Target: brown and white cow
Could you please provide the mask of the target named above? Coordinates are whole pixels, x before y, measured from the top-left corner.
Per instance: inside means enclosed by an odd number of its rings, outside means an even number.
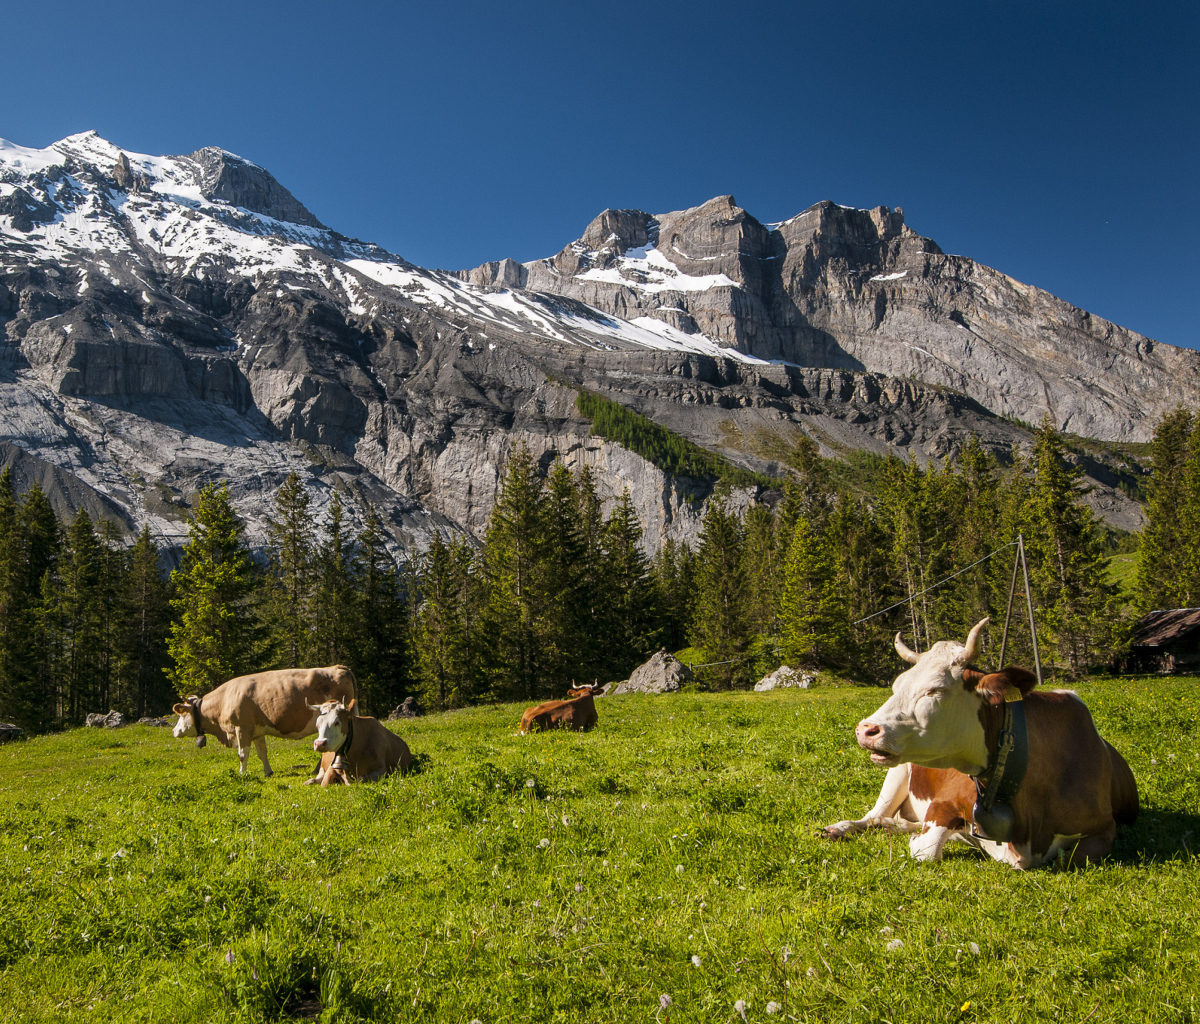
[[[594,701],[594,692],[592,688],[581,688],[587,690],[580,695],[568,700],[555,700],[544,702],[525,711],[522,717],[518,732],[521,735],[529,734],[535,728],[540,731],[559,728],[571,729],[578,731],[589,731],[598,723],[598,717]]]
[[[1040,866],[1061,857],[1074,866],[1102,859],[1110,851],[1118,824],[1131,824],[1139,814],[1135,778],[1121,755],[1099,735],[1087,707],[1072,691],[1033,691],[1037,677],[1019,667],[988,674],[966,667],[978,654],[979,636],[988,619],[973,627],[965,646],[951,641],[938,642],[920,656],[909,650],[898,633],[894,643],[901,658],[913,666],[895,679],[892,697],[856,727],[856,738],[873,762],[889,769],[877,802],[861,820],[837,822],[824,830],[827,837],[838,838],[872,827],[912,833],[909,849],[916,860],[940,860],[946,841],[963,840],[999,861],[1023,870]],[[1011,805],[1014,819],[1010,841],[995,843],[971,831],[977,791],[975,777],[986,771],[995,752],[1004,714],[1005,696],[1016,697],[1013,687],[1022,696],[1028,737],[1028,768]]]
[[[314,750],[322,753],[322,761],[316,777],[306,781],[305,785],[320,782],[324,788],[337,780],[348,785],[352,781],[378,781],[398,768],[406,774],[412,761],[408,745],[375,718],[354,715],[356,700],[351,700],[348,704],[343,701],[328,701],[313,709],[317,712],[317,738],[313,744]]]
[[[273,773],[268,760],[265,738],[271,736],[292,739],[301,739],[316,732],[317,714],[309,705],[335,699],[347,701],[356,698],[356,681],[349,667],[338,665],[320,668],[273,670],[237,677],[227,681],[202,697],[189,696],[173,709],[180,716],[173,730],[174,737],[196,736],[198,746],[204,746],[204,736],[212,734],[226,747],[237,746],[241,772],[245,771],[250,745],[254,745],[268,777]]]

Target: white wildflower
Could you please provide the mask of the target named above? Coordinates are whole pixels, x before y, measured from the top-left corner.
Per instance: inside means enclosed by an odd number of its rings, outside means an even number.
[[[747,1005],[744,1000],[738,999],[734,1005],[734,1009],[741,1017],[744,1022],[747,1018],[746,1015]]]
[[[682,874],[684,871],[683,865],[680,864],[676,866],[675,870],[677,874]]]
[[[664,1010],[670,1007],[673,1002],[670,996],[666,994],[660,994],[660,1009]]]
[[[766,1007],[767,1014],[772,1015],[779,1013],[782,1008],[780,1004],[774,1001],[769,1001]]]
[[[525,781],[526,788],[534,789],[536,784],[534,779],[530,778]]]
[[[972,954],[976,955],[980,955],[980,948],[976,942],[972,942],[968,944],[968,948]]]
[[[568,817],[565,814],[561,819],[563,826],[568,826],[570,822]]]
[[[550,840],[547,838],[542,838],[539,843],[539,848],[544,849],[548,848],[550,844]]]
[[[701,958],[697,955],[693,954],[691,958],[691,961],[694,966],[698,968],[701,966]]]
[[[889,951],[898,951],[903,949],[904,945],[903,941],[897,938],[898,939],[893,939],[887,943],[885,948]]]
[[[883,938],[887,938],[893,935],[893,929],[889,926],[885,926],[879,930],[879,936]]]

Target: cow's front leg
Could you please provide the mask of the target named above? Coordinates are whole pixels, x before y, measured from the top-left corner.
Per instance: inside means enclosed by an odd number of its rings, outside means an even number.
[[[237,748],[237,752],[239,761],[239,771],[242,775],[245,773],[249,750],[245,744],[241,728],[234,728],[234,737]]]
[[[961,830],[937,824],[926,823],[924,830],[910,838],[910,856],[917,861],[938,861],[942,859],[944,847],[947,842],[959,835]]]
[[[270,777],[273,773],[269,763],[265,738],[264,736],[260,736],[254,739],[253,743],[263,765],[265,777]]]
[[[826,838],[839,839],[858,832],[873,828],[883,828],[895,831],[908,831],[920,827],[909,822],[893,820],[895,815],[903,806],[909,795],[909,764],[902,764],[889,769],[875,804],[863,819],[842,821],[826,827],[823,834]]]

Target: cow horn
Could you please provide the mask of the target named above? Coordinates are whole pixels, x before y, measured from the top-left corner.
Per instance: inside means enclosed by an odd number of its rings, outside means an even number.
[[[979,639],[983,628],[989,623],[990,619],[985,617],[972,628],[967,639],[964,651],[954,660],[957,665],[964,665],[974,660],[979,656],[980,650]]]
[[[323,705],[314,705],[310,703],[306,700],[305,702],[307,707],[311,710],[320,711]]]
[[[910,664],[916,664],[919,659],[919,655],[915,653],[903,642],[901,633],[899,632],[895,635],[894,644],[896,650],[901,659]]]

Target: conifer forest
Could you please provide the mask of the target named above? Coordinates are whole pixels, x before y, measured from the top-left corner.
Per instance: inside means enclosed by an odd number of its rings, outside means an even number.
[[[491,702],[560,698],[571,684],[619,680],[659,648],[682,652],[697,666],[694,686],[714,690],[746,688],[781,664],[827,671],[860,684],[889,684],[895,670],[891,639],[899,629],[913,648],[962,637],[982,617],[1004,622],[1018,532],[1025,537],[1043,664],[1069,678],[1114,664],[1140,609],[1198,603],[1200,571],[1200,418],[1181,408],[1157,428],[1137,592],[1124,594],[1108,574],[1108,556],[1140,539],[1113,536],[1086,506],[1080,470],[1072,466],[1064,438],[1047,422],[1036,432],[1031,449],[1002,466],[972,441],[955,460],[922,466],[895,456],[876,459],[867,488],[809,445],[793,454],[789,481],[756,480],[761,499],[735,512],[730,480],[699,454],[598,403],[595,428],[708,477],[711,494],[697,547],[670,542],[650,553],[629,494],[603,502],[589,469],[573,473],[558,462],[545,471],[526,449],[513,451],[483,541],[439,536],[423,554],[397,560],[376,508],[360,508],[355,531],[339,493],[323,517],[314,517],[306,484],[293,474],[278,489],[265,550],[251,550],[226,486],[208,485],[192,503],[188,540],[173,571],[148,530],[131,540],[83,511],[68,521],[59,517],[37,485],[18,495],[8,471],[0,477],[0,712],[33,733],[79,724],[90,711],[117,709],[134,716],[166,713],[179,695],[206,692],[232,676],[266,668],[343,663],[353,667],[365,713],[382,715],[412,694],[431,710]],[[1005,660],[1029,663],[1030,637],[1018,604]]]

